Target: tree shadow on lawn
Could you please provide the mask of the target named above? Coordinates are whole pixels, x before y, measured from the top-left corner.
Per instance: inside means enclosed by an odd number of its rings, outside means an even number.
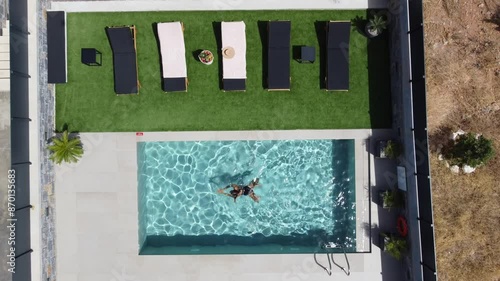
[[[196,61],[200,62],[199,57],[198,57],[203,50],[202,49],[198,49],[196,50],[191,52],[191,53],[193,57]]]
[[[257,23],[262,46],[262,53],[263,51],[262,58],[262,86],[265,90],[267,88],[268,66],[268,48],[267,50],[268,44],[268,21],[258,21]]]
[[[221,52],[222,47],[221,26],[221,22],[212,22],[212,25],[214,34],[216,41],[217,46],[216,55],[214,52],[214,56],[217,55],[218,61],[218,67],[219,85],[219,89],[223,90],[223,83],[222,58],[222,50]]]
[[[319,47],[319,63],[320,67],[319,84],[320,89],[325,89],[326,87],[326,35],[326,31],[327,21],[316,21],[314,24]]]
[[[301,48],[306,45],[295,45],[293,46],[292,47],[292,59],[300,63],[302,62],[300,60],[301,56]]]
[[[368,62],[368,76],[369,98],[369,111],[371,126],[371,128],[392,128],[392,105],[390,77],[389,31],[387,30],[378,36],[367,40]],[[367,19],[371,15],[370,11],[367,11]]]
[[[368,22],[368,20],[360,16],[356,16],[355,18],[351,20],[351,24],[353,25],[357,32],[366,37],[367,37],[366,33],[365,32],[365,28]]]
[[[162,66],[161,49],[161,47],[157,29],[157,23],[152,23],[152,28],[155,38],[157,45],[156,43],[158,50],[158,54],[160,54],[160,56],[158,58],[158,65]],[[159,80],[160,78],[160,84],[158,85],[162,85],[164,82],[162,78],[163,76],[163,67],[160,67],[160,75]],[[163,85],[162,88],[163,90]]]

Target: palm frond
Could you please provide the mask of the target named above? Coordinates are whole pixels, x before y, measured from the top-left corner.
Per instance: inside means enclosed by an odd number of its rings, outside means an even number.
[[[375,30],[380,34],[383,30],[387,28],[387,22],[384,18],[383,16],[378,15],[374,15],[372,19],[369,20],[369,25],[371,29]]]

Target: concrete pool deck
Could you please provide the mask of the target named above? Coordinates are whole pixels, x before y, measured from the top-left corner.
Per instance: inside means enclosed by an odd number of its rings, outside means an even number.
[[[332,280],[315,262],[312,254],[266,255],[138,256],[137,142],[141,141],[192,140],[239,139],[355,139],[356,165],[356,176],[361,188],[369,192],[369,187],[376,184],[376,179],[371,148],[366,146],[368,138],[391,137],[392,130],[329,130],[313,131],[296,130],[290,131],[196,132],[143,133],[142,136],[135,133],[85,133],[80,135],[84,144],[85,154],[78,164],[57,166],[56,170],[57,248],[57,262],[58,278],[67,281],[115,281],[205,280]],[[402,279],[390,277],[392,273],[382,269],[382,256],[378,247],[371,245],[371,253],[348,254],[351,267],[351,276],[347,276],[338,268],[334,267],[332,276],[339,280],[398,280]],[[358,224],[364,231],[363,243],[370,242],[370,230],[378,225],[377,205],[369,201],[356,202],[369,210],[363,214],[369,216],[370,225]],[[345,267],[345,261],[343,255],[334,254],[335,261]],[[318,256],[318,261],[327,266],[328,262],[324,254]],[[395,269],[402,267],[394,259]],[[366,155],[364,159],[358,159],[359,154]]]

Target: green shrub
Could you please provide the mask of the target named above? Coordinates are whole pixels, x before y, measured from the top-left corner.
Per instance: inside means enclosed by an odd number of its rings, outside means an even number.
[[[407,244],[406,240],[402,238],[396,237],[392,235],[383,234],[384,238],[384,251],[398,260],[401,260],[403,254],[406,252],[407,248]]]
[[[402,150],[401,146],[398,142],[391,140],[389,140],[384,150],[385,155],[389,158],[392,159],[396,159],[401,154]]]
[[[383,192],[382,193],[382,199],[383,207],[386,208],[399,208],[403,206],[403,199],[400,192],[399,191],[391,190],[387,190]]]
[[[452,165],[457,165],[462,166],[467,165],[472,167],[476,167],[486,163],[487,161],[491,159],[494,154],[494,151],[492,141],[487,139],[482,136],[476,137],[476,135],[472,133],[468,133],[458,137],[453,144],[449,150],[447,157],[450,161]]]

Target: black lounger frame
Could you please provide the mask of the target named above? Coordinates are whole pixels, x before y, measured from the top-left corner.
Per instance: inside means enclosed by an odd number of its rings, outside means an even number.
[[[162,86],[162,90],[165,92],[187,92],[187,90],[188,82],[187,77],[170,77],[168,78],[163,78]]]
[[[289,91],[291,82],[290,71],[290,57],[291,23],[290,21],[268,21],[268,43],[267,78],[267,85],[268,91],[273,91],[282,90]]]
[[[325,82],[327,91],[348,91],[349,87],[349,47],[351,23],[347,21],[331,21],[327,23],[326,30],[326,73]]]
[[[246,79],[240,78],[242,79],[223,79],[223,91],[246,91]]]

